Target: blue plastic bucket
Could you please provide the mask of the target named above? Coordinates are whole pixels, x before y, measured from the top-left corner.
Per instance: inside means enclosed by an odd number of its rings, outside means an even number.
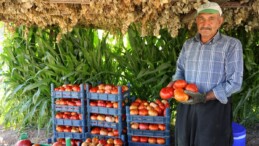
[[[232,124],[233,134],[233,146],[245,146],[246,144],[246,129],[241,125],[237,123],[233,122]]]

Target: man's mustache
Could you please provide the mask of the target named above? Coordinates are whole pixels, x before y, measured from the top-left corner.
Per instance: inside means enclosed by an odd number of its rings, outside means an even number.
[[[207,27],[201,27],[200,30],[211,30],[211,28]]]

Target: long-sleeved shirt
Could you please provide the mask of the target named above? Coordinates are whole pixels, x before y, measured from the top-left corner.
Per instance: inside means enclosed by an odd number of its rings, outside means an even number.
[[[222,34],[218,32],[210,41],[205,44],[201,42],[199,33],[194,37],[187,40],[184,44],[180,53],[179,57],[177,61],[177,66],[175,75],[173,76],[173,80],[183,79],[190,83],[195,83],[198,87],[200,93],[206,93],[212,90],[217,98],[221,103],[226,104],[230,95],[240,90],[242,84],[243,78],[243,52],[241,42],[237,39]]]

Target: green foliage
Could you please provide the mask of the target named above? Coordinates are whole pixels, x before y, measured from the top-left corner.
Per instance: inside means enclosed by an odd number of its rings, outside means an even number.
[[[181,30],[178,38],[171,38],[167,30],[161,30],[159,38],[153,36],[141,37],[134,25],[132,25],[129,30],[126,36],[117,35],[113,36],[107,32],[93,29],[77,28],[63,37],[59,43],[56,43],[56,37],[59,32],[58,28],[51,28],[43,30],[33,27],[25,34],[25,28],[21,27],[17,28],[15,33],[6,39],[4,45],[4,51],[1,55],[0,65],[2,69],[1,75],[4,80],[4,93],[0,103],[1,120],[7,126],[13,126],[22,127],[30,125],[49,128],[51,124],[50,118],[51,110],[50,84],[53,83],[57,86],[67,83],[77,84],[90,82],[93,83],[101,82],[114,84],[125,84],[130,83],[133,95],[145,99],[152,100],[158,98],[160,89],[168,84],[175,70],[175,66],[178,55],[184,42],[191,34],[186,30]],[[241,27],[231,32],[224,32],[241,40],[244,48],[245,69],[243,89],[233,97],[234,103],[234,120],[248,125],[258,121],[258,91],[259,70],[258,66],[259,62],[257,50],[259,42],[259,33],[248,34]],[[174,112],[177,103],[175,101],[171,101]],[[171,116],[174,120],[175,111]]]
[[[249,33],[246,32],[244,28],[241,27],[231,31],[230,30],[229,35],[233,36],[239,39],[241,42],[243,46],[244,62],[244,72],[243,83],[241,91],[233,96],[234,109],[233,113],[234,117],[234,121],[235,120],[248,126],[252,126],[254,123],[259,122],[259,113],[258,115],[259,107],[259,98],[258,100],[259,94],[259,54],[257,50],[259,46],[259,33],[258,31],[254,31]]]

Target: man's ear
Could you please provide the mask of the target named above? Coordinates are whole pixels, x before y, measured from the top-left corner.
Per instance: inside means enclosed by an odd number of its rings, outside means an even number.
[[[224,17],[220,16],[220,24],[221,26],[224,22]]]

